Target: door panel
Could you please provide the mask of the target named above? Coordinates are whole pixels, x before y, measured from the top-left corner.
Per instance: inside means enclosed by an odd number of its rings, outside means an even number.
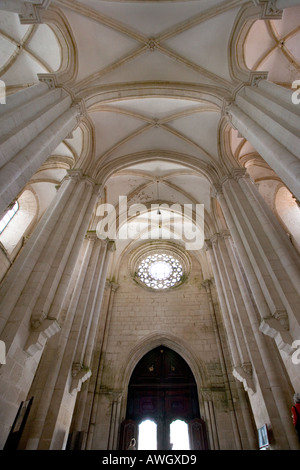
[[[190,445],[192,450],[207,450],[208,448],[207,434],[206,433],[205,424],[203,420],[201,419],[195,419],[189,422],[189,429]]]
[[[157,424],[158,450],[170,450],[170,423],[176,419],[181,419],[190,424],[191,448],[206,448],[205,427],[200,415],[196,382],[188,364],[176,353],[167,347],[161,346],[149,352],[137,365],[132,374],[128,389],[128,397],[126,418],[121,435],[121,445],[126,446],[132,437],[136,437],[139,423],[146,419],[153,419]],[[127,428],[127,423],[135,424],[135,429]]]
[[[121,450],[128,450],[130,443],[133,438],[137,441],[137,432],[138,428],[136,422],[132,420],[124,420],[121,425],[120,442],[120,446],[119,446]]]

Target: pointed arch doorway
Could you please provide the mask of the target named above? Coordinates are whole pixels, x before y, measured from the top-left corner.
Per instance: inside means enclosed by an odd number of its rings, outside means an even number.
[[[128,388],[126,419],[121,425],[120,448],[124,450],[128,448],[131,439],[135,437],[139,450],[139,435],[143,426],[147,422],[155,437],[157,450],[172,450],[171,430],[178,422],[186,426],[190,450],[203,450],[208,448],[208,444],[204,421],[200,417],[197,387],[192,371],[184,359],[173,350],[164,346],[159,346],[146,354],[139,362],[132,373]]]

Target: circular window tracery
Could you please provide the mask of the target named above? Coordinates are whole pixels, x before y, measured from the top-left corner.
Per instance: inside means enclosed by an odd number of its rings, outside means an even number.
[[[178,259],[171,255],[166,253],[153,253],[140,261],[137,270],[137,277],[140,282],[153,289],[165,289],[173,287],[179,284],[183,279],[183,269],[182,265]]]

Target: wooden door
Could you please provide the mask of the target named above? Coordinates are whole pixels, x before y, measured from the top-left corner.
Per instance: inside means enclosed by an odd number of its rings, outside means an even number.
[[[170,450],[170,423],[176,419],[181,419],[190,425],[190,438],[191,446],[206,448],[207,444],[205,426],[200,417],[196,382],[188,364],[176,353],[172,350],[161,345],[144,356],[134,369],[128,388],[128,397],[126,419],[122,424],[120,442],[120,448],[125,449],[132,437],[137,438],[138,424],[146,419],[152,419],[157,425],[157,440],[158,450]]]

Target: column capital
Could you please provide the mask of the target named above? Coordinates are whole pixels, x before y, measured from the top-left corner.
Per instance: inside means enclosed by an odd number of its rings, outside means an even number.
[[[212,243],[210,239],[206,239],[205,242],[205,247],[206,251],[208,251],[212,250]]]
[[[205,239],[205,246],[206,250],[213,250],[213,248],[217,243],[220,236],[220,234],[219,233],[215,233],[209,238],[211,239]]]
[[[38,73],[37,76],[39,81],[47,84],[48,88],[51,89],[57,88],[59,85],[58,86],[57,75],[54,73]]]
[[[227,229],[228,230],[224,230],[220,233],[220,237],[224,239],[231,239],[231,234],[229,230]]]
[[[224,98],[223,101],[222,105],[221,114],[226,120],[233,129],[237,130],[232,121],[231,108],[234,104],[234,99],[235,97],[231,98],[233,99]]]
[[[249,362],[245,363],[244,363],[239,366],[235,366],[232,372],[233,372],[233,376],[238,380],[243,383],[245,390],[252,394],[256,391],[253,378],[253,371],[252,366],[250,362],[248,363]]]
[[[235,101],[238,94],[242,92],[245,87],[250,87],[257,88],[259,84],[262,80],[267,80],[269,73],[264,71],[250,71],[248,76],[248,80],[238,85],[232,94],[230,98],[224,98],[223,100],[221,112],[222,115],[227,121],[233,129],[239,131],[234,124],[232,120],[231,108],[237,105]],[[239,133],[239,135],[239,136],[243,136]]]
[[[71,369],[71,375],[72,379],[70,389],[70,393],[79,392],[81,389],[82,383],[83,383],[91,377],[92,373],[89,367],[84,365],[80,363],[73,363]]]
[[[108,238],[101,237],[101,234],[98,233],[96,229],[96,232],[98,239],[102,241],[107,247],[107,251],[112,252],[116,251],[116,245],[115,241]]]
[[[202,398],[203,398],[203,400],[207,402],[212,401],[212,391],[209,389],[203,389],[201,390],[200,390]]]
[[[79,180],[83,177],[83,173],[81,169],[77,169],[75,168],[73,169],[67,170],[67,174],[66,178],[69,179],[74,179]]]
[[[78,114],[78,119],[81,119],[87,115],[87,112],[85,102],[83,99],[79,99],[75,97],[73,97],[73,101],[72,106],[77,110]],[[72,91],[70,89],[69,93],[71,94],[72,97]]]
[[[217,200],[220,195],[223,195],[223,191],[222,184],[220,183],[214,183],[212,187],[212,197],[216,198]]]
[[[212,242],[212,246],[216,244],[220,236],[220,234],[218,233],[216,233],[210,238],[211,244]]]
[[[107,247],[108,251],[112,252],[116,251],[116,244],[114,240],[107,239]]]
[[[261,72],[251,71],[249,77],[249,81],[248,86],[254,87],[257,88],[259,83],[263,80],[267,80],[268,76],[268,72]]]
[[[94,186],[93,193],[99,197],[97,198],[101,198],[101,197],[103,194],[104,186],[101,184],[95,183],[94,181]]]
[[[237,182],[242,178],[250,178],[250,176],[247,172],[247,169],[245,168],[233,168],[221,181],[221,186],[223,186],[223,184],[230,180],[233,180]]]
[[[21,2],[24,4],[25,12],[19,15],[20,23],[23,24],[37,24],[42,23],[41,12],[43,10],[47,9],[52,1],[53,0],[39,0],[41,1],[32,0],[32,2],[27,2],[29,1]]]
[[[99,192],[101,189],[100,185],[96,184],[94,179],[88,175],[84,174],[82,169],[80,168],[73,168],[68,170],[67,169],[67,174],[63,180],[62,181],[66,179],[72,179],[80,181],[84,181],[86,183],[90,186],[95,187],[94,189],[95,193]]]
[[[85,239],[90,241],[94,241],[98,240],[103,241],[101,240],[97,237],[96,231],[89,231],[91,230],[87,231],[86,236],[85,234]]]
[[[289,331],[289,319],[286,310],[276,310],[274,314],[274,319],[275,317],[286,331]]]
[[[260,6],[261,8],[261,12],[260,19],[270,20],[271,19],[281,19],[283,11],[277,8],[277,0],[253,0],[253,2],[256,6]]]
[[[108,279],[107,279],[106,283],[106,287],[111,289],[114,292],[116,292],[119,287],[119,284],[115,282]]]
[[[87,116],[87,112],[86,107],[85,100],[81,98],[77,98],[72,89],[60,82],[57,73],[39,73],[37,75],[40,82],[46,83],[49,89],[51,90],[56,88],[60,88],[71,97],[72,101],[72,106],[77,112],[77,118],[79,122],[83,117]]]
[[[210,291],[210,287],[212,283],[212,280],[211,279],[207,279],[201,283],[201,286],[205,288],[208,293]]]

